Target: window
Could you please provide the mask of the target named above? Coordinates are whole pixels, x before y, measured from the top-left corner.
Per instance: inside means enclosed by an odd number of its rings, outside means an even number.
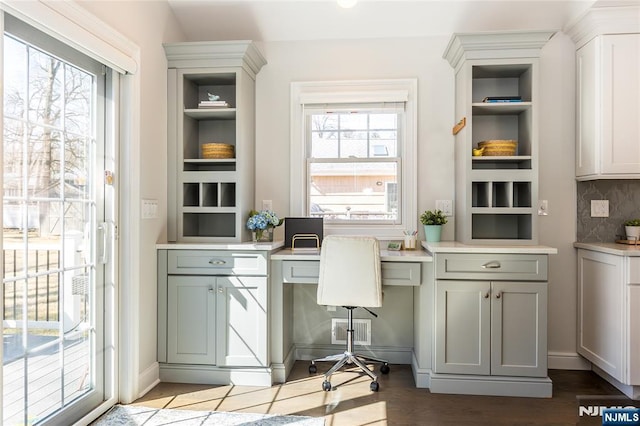
[[[415,112],[416,80],[390,80],[369,82],[292,83],[292,171],[291,178],[292,214],[324,218],[326,233],[364,233],[391,238],[398,237],[405,230],[412,230],[416,224]]]

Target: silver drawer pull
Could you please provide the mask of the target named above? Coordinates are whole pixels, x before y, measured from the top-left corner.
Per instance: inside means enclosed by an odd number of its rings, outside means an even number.
[[[482,266],[483,269],[498,269],[502,266],[501,265],[498,261],[492,261],[484,264]]]
[[[226,264],[226,261],[218,259],[213,259],[209,261],[210,264],[215,265],[222,265]]]

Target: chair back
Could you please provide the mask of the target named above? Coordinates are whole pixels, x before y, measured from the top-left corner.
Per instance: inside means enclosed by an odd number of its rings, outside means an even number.
[[[379,243],[375,237],[359,236],[329,235],[324,238],[321,247],[319,279],[317,294],[317,303],[321,305],[372,307],[382,307],[382,294],[381,271]]]

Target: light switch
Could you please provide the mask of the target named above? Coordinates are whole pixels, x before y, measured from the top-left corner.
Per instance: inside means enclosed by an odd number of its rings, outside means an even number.
[[[591,217],[609,217],[609,200],[591,200]]]
[[[436,210],[441,210],[445,217],[446,216],[453,216],[453,201],[451,200],[436,200]]]
[[[142,199],[141,206],[141,219],[152,219],[157,218],[157,213],[158,201],[154,199]]]

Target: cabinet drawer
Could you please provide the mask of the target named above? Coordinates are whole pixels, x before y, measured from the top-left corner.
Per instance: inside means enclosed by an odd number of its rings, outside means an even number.
[[[420,285],[421,271],[421,263],[397,262],[383,262],[381,265],[382,285],[411,286],[416,286]],[[283,276],[284,282],[293,283],[302,283],[317,284],[319,276],[319,261],[283,261]]]
[[[512,254],[466,254],[435,254],[435,274],[438,279],[498,280],[533,281],[547,281],[548,255]]]
[[[267,262],[265,253],[255,252],[238,252],[206,250],[170,250],[168,253],[168,273],[173,274],[196,275],[267,275]]]

